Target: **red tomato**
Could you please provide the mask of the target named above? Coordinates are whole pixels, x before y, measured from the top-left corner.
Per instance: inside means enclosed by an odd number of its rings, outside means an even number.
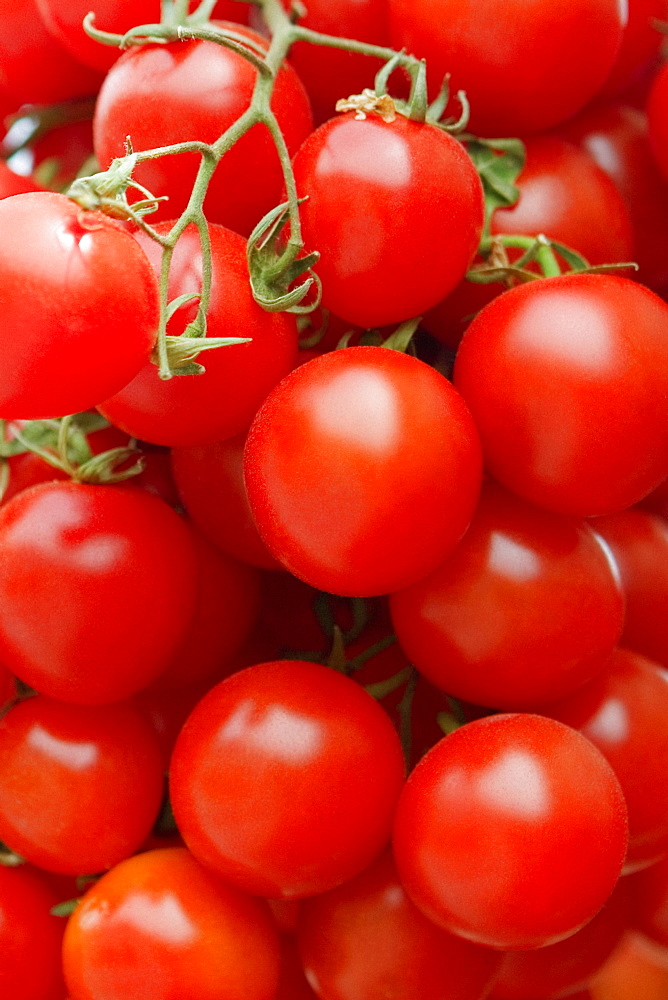
[[[496,715],[469,723],[438,743],[413,770],[400,799],[395,822],[394,849],[399,873],[406,891],[426,916],[443,928],[475,942],[503,950],[530,949],[558,943],[583,927],[600,909],[612,893],[621,870],[627,846],[627,814],[621,787],[607,761],[588,740],[571,728],[547,718],[531,714]]]
[[[25,867],[11,868],[0,866],[0,947],[2,951],[2,960],[0,964],[0,988],[3,996],[15,1000],[62,1000],[65,993],[61,967],[61,944],[65,921],[50,914],[50,909],[59,902],[58,896],[41,876]]]
[[[665,609],[668,598],[668,524],[661,518],[640,510],[629,510],[592,521],[592,526],[608,543],[619,568],[626,607],[622,644],[668,667],[668,635],[666,629]]]
[[[369,596],[391,592],[416,581],[444,560],[466,530],[477,501],[482,478],[477,432],[461,399],[442,375],[410,356],[385,348],[357,347],[325,354],[296,369],[268,396],[250,430],[245,451],[245,474],[250,504],[260,533],[273,555],[294,574],[320,590],[351,596]]]
[[[96,94],[102,80],[102,75],[74,60],[68,51],[53,38],[46,28],[38,10],[36,0],[0,0],[0,21],[4,28],[0,42],[0,88],[9,92],[17,100],[17,106],[24,103],[49,104]]]
[[[634,259],[639,265],[638,279],[660,294],[668,290],[668,185],[657,168],[649,146],[646,116],[636,108],[615,104],[594,106],[561,128],[565,137],[582,146],[612,179],[626,201],[632,222],[634,237]]]
[[[647,109],[650,143],[655,159],[664,178],[668,180],[668,130],[666,126],[668,101],[668,74],[665,64],[659,71],[654,79],[647,103]]]
[[[7,166],[4,162],[0,161],[0,198],[3,199],[13,195],[43,190],[43,188],[37,184],[29,177],[21,176],[17,174]]]
[[[584,987],[610,956],[620,940],[629,922],[629,904],[628,879],[621,879],[611,897],[600,912],[582,929],[567,939],[551,946],[522,952],[508,952],[504,955],[489,1000],[551,1000],[556,997],[572,996],[577,987]]]
[[[650,291],[628,279],[602,274],[569,274],[518,286],[496,298],[477,315],[464,335],[455,364],[454,383],[468,404],[480,433],[488,472],[517,494],[552,511],[583,515],[605,514],[631,506],[656,487],[668,471],[668,421],[665,414],[668,395],[668,305]]]
[[[163,769],[157,742],[149,726],[133,706],[122,704],[83,708],[36,696],[16,705],[0,721],[0,838],[21,856],[45,870],[71,875],[92,874],[106,870],[136,851],[149,833],[158,814],[163,792]]]
[[[284,660],[251,666],[224,680],[203,699],[186,722],[173,752],[170,783],[174,813],[185,842],[201,862],[247,892],[271,897],[298,898],[322,893],[361,872],[381,851],[389,839],[393,814],[405,775],[400,743],[385,713],[370,696],[352,680],[327,667],[302,661]]]
[[[0,380],[0,415],[4,418],[41,418],[62,416],[90,408],[124,386],[147,361],[155,341],[158,322],[158,285],[145,254],[121,225],[98,212],[87,212],[61,194],[39,192],[18,195],[0,201],[0,311],[3,317],[2,348],[3,365]],[[22,234],[19,242],[14,238],[17,231]]]
[[[207,336],[250,337],[250,342],[222,347],[202,354],[199,359],[206,369],[204,374],[161,380],[156,366],[147,360],[134,379],[123,386],[117,394],[100,402],[99,409],[111,422],[137,438],[157,444],[180,446],[216,442],[246,430],[266,395],[294,366],[297,350],[297,333],[294,317],[286,313],[267,313],[252,299],[246,259],[246,241],[236,233],[212,224],[209,228],[212,250],[212,292],[207,315]],[[196,228],[188,229],[177,243],[170,270],[169,299],[201,290],[202,262],[200,246]],[[176,311],[168,329],[170,335],[180,335],[189,321],[195,317],[196,305]],[[160,269],[161,249],[158,242],[138,234],[137,239],[158,275]],[[162,224],[157,227],[163,234],[170,226]]]
[[[216,43],[197,40],[144,46],[127,51],[109,71],[99,96],[94,119],[95,151],[103,167],[124,153],[125,138],[130,134],[135,151],[195,140],[212,144],[248,109],[258,73],[247,59]],[[263,124],[258,124],[224,156],[217,169],[204,204],[208,221],[220,223],[247,236],[267,211],[280,202],[284,178],[271,136]],[[169,195],[169,201],[153,218],[175,218],[186,208],[201,157],[193,153],[165,156],[139,165],[132,176],[156,195]],[[291,154],[295,152],[312,129],[311,111],[303,86],[292,68],[286,63],[278,75],[272,105]],[[227,27],[266,47],[266,43],[259,34],[237,24],[220,22],[219,27]]]
[[[56,0],[36,0],[39,11],[49,31],[79,62],[105,73],[120,56],[122,50],[101,44],[90,38],[83,29],[82,22],[91,9],[90,0],[70,0],[65,4]],[[123,34],[136,25],[159,23],[161,10],[160,0],[95,0],[93,7],[95,15],[95,27],[107,32]],[[247,21],[248,13],[245,5],[231,0],[221,0],[216,5],[215,16],[221,19]],[[198,5],[194,0],[189,4],[192,10]]]
[[[409,659],[430,681],[451,694],[477,704],[520,710],[569,694],[602,670],[620,637],[624,616],[624,603],[618,573],[606,548],[584,521],[541,511],[490,483],[485,487],[471,526],[451,556],[430,575],[390,597],[395,632]]]
[[[389,851],[356,878],[331,891],[304,902],[300,914],[298,941],[307,977],[320,996],[332,1000],[377,1000],[381,997],[403,1000],[476,1000],[485,995],[498,966],[499,955],[447,933],[428,920],[406,896]]]
[[[668,851],[668,772],[665,765],[668,755],[668,671],[630,651],[619,649],[614,653],[608,669],[568,697],[541,709],[546,714],[582,732],[604,755],[617,775],[626,799],[629,813],[629,846],[625,868],[629,871],[654,863]]]
[[[240,892],[201,867],[184,848],[149,851],[122,862],[90,888],[68,923],[63,950],[65,977],[71,1000],[144,1000],[222,1000],[273,1000],[278,978],[280,952],[276,931],[265,903]]]
[[[662,40],[661,34],[655,27],[655,22],[664,21],[668,13],[668,6],[665,0],[628,0],[628,21],[622,35],[622,41],[616,60],[603,88],[599,92],[598,97],[611,97],[621,93],[638,79],[644,69],[648,68],[658,56]]]
[[[660,945],[663,950],[668,949],[668,855],[645,870],[631,876],[629,880],[632,894],[632,924],[642,932],[651,942]]]
[[[352,112],[326,122],[305,141],[293,161],[298,194],[309,199],[301,207],[302,234],[307,249],[322,254],[315,269],[322,280],[322,304],[348,322],[366,328],[399,322],[421,314],[444,298],[463,277],[478,247],[483,223],[483,197],[480,179],[467,153],[453,137],[431,125],[410,121],[399,114],[391,123],[373,115],[358,121]]]
[[[0,648],[2,661],[21,679],[45,695],[79,704],[99,704],[119,700],[145,687],[165,669],[190,624],[195,605],[196,573],[193,545],[188,529],[168,506],[145,491],[53,481],[26,490],[0,509]]]
[[[488,136],[522,135],[543,130],[569,118],[589,101],[607,78],[619,49],[626,20],[626,4],[616,0],[570,0],[566,6],[559,0],[538,0],[527,10],[526,0],[390,0],[390,20],[393,44],[427,60],[430,84],[436,93],[446,73],[452,74],[451,89],[464,89],[471,105],[471,132]]]
[[[243,476],[243,453],[246,437],[244,433],[220,442],[174,448],[172,452],[172,468],[181,500],[189,515],[202,533],[216,546],[243,562],[265,569],[279,569],[280,565],[262,542],[252,517]]]

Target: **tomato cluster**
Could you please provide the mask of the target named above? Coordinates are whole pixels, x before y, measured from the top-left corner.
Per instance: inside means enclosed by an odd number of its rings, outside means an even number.
[[[668,296],[668,84],[656,22],[668,15],[666,0],[535,0],[381,0],[256,0],[98,1],[0,0],[0,106],[5,125],[0,192],[0,996],[20,1000],[622,1000],[624,975],[634,969],[633,1000],[665,1000],[668,988]]]

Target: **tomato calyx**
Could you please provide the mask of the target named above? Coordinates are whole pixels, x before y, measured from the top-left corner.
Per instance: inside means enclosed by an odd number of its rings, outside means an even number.
[[[290,237],[286,240],[284,232],[286,225],[291,218],[290,206],[287,201],[266,214],[254,229],[248,240],[248,265],[254,298],[267,311],[286,311],[294,313],[310,313],[320,305],[321,285],[319,277],[312,269],[320,258],[319,252],[313,252],[302,257],[298,256],[302,249],[302,243]],[[300,205],[306,199],[300,199]]]
[[[3,843],[0,841],[0,866],[12,868],[20,867],[26,863],[25,859],[13,851]]]

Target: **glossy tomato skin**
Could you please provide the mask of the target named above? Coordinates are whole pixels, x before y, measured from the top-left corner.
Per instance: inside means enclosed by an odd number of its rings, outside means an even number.
[[[17,1000],[61,1000],[65,994],[61,965],[61,946],[65,921],[50,914],[50,909],[59,902],[57,894],[38,873],[25,866],[14,868],[0,866],[0,946],[2,950],[2,962],[0,966],[0,988],[4,996]]]
[[[452,74],[451,89],[465,89],[471,108],[471,132],[487,136],[522,135],[542,131],[575,114],[599,89],[610,71],[621,42],[627,8],[616,0],[571,0],[566,8],[559,0],[544,0],[533,4],[529,15],[525,0],[389,0],[392,44],[427,60],[430,86],[436,94],[446,73]],[[577,65],[577,72],[567,71]]]
[[[121,863],[89,889],[68,924],[63,949],[65,977],[71,1000],[125,1000],[130,995],[141,1000],[273,1000],[278,978],[280,954],[278,938],[266,903],[243,894],[201,867],[185,848],[147,851]]]
[[[541,708],[542,712],[577,729],[593,743],[607,759],[617,776],[626,798],[629,815],[629,844],[625,870],[632,871],[656,862],[668,851],[668,778],[665,765],[668,753],[668,670],[636,653],[620,648],[614,652],[607,670],[568,697]]]
[[[149,725],[135,708],[125,703],[98,707],[66,705],[38,695],[13,707],[0,722],[0,838],[19,854],[39,867],[56,873],[73,875],[92,874],[106,870],[137,850],[149,833],[158,814],[163,792],[163,770],[158,745]]]
[[[535,504],[557,512],[588,516],[621,510],[640,500],[665,478],[668,461],[668,305],[648,289],[625,278],[599,274],[570,274],[525,284],[499,296],[479,313],[465,333],[455,363],[454,382],[469,406],[481,436],[487,471],[511,490]]]
[[[298,193],[307,199],[301,210],[303,240],[307,249],[322,254],[316,270],[322,281],[324,306],[346,321],[364,328],[387,325],[417,316],[436,304],[461,281],[478,247],[483,223],[483,199],[481,182],[465,149],[451,136],[433,126],[411,121],[400,115],[389,123],[374,115],[358,121],[352,111],[326,122],[305,141],[293,161]]]
[[[33,487],[18,495],[0,510],[0,658],[17,676],[43,694],[77,704],[103,704],[125,698],[150,683],[167,665],[190,623],[194,610],[197,581],[195,557],[188,529],[168,506],[146,491],[54,481]]]
[[[99,409],[110,421],[132,435],[155,444],[178,446],[217,442],[246,430],[266,395],[294,366],[297,353],[297,331],[294,317],[287,313],[268,313],[254,301],[250,287],[246,254],[246,241],[238,234],[221,226],[209,225],[212,254],[212,287],[207,319],[207,335],[213,337],[249,337],[250,341],[205,352],[198,358],[206,370],[204,374],[161,380],[156,366],[147,360],[136,376],[115,395],[101,402]],[[194,227],[190,227],[178,241],[172,260],[168,292],[170,299],[201,291],[202,259],[199,238]],[[196,307],[191,304],[174,315],[168,327],[169,335],[179,336],[196,314]],[[160,244],[139,233],[136,239],[147,255],[156,274],[160,273],[161,251]],[[155,226],[163,235],[170,229],[169,223]]]
[[[385,996],[398,1000],[446,1000],[477,1000],[483,996],[499,964],[500,955],[449,934],[431,923],[408,898],[401,884],[390,852],[386,852],[364,872],[346,884],[303,903],[299,916],[298,941],[307,977],[321,996],[331,1000],[373,1000]]]
[[[664,65],[654,78],[648,100],[647,109],[650,145],[656,162],[665,180],[668,180],[668,130],[666,126],[666,109],[668,105],[668,74]]]
[[[326,891],[356,875],[380,853],[389,839],[393,814],[404,779],[404,765],[398,738],[386,714],[358,684],[330,668],[302,661],[283,660],[254,665],[227,678],[205,697],[186,722],[173,752],[170,783],[174,813],[185,842],[202,863],[245,891],[274,898],[300,898]]]
[[[390,592],[417,580],[439,564],[457,543],[470,522],[478,497],[482,477],[477,433],[464,404],[443,376],[417,359],[385,348],[357,347],[322,355],[295,370],[267,397],[250,430],[245,449],[245,476],[251,509],[264,542],[289,571],[320,590],[350,596],[371,596]]]
[[[250,103],[257,72],[247,59],[216,43],[196,40],[144,46],[127,51],[110,69],[100,93],[94,119],[95,152],[104,168],[116,157],[123,155],[125,138],[130,133],[136,151],[182,142],[199,141],[212,144],[246,111]],[[281,202],[283,178],[279,160],[267,129],[259,123],[224,156],[208,189],[204,210],[207,218],[248,236],[264,214]],[[198,153],[165,156],[137,166],[133,176],[155,195],[169,195],[169,201],[152,218],[174,218],[181,214],[188,202],[200,160]],[[272,104],[290,153],[294,154],[313,127],[307,95],[294,70],[286,62],[278,76]],[[268,44],[255,31],[231,22],[217,22],[218,26],[240,33],[261,46]]]
[[[394,853],[402,883],[417,906],[440,927],[480,944],[505,950],[529,949],[554,944],[576,932],[599,911],[614,889],[624,861],[628,837],[627,810],[619,782],[602,754],[581,734],[554,720],[531,714],[508,714],[479,719],[453,732],[429,751],[411,774],[400,799],[395,822]]]
[[[469,530],[449,558],[430,575],[391,596],[392,621],[399,641],[414,666],[439,688],[475,704],[518,710],[533,707],[576,690],[603,669],[621,634],[624,618],[624,602],[618,573],[609,553],[585,521],[546,512],[524,502],[491,482],[486,484]]]
[[[84,211],[63,195],[47,192],[23,193],[0,201],[0,268],[3,278],[0,288],[0,309],[3,315],[2,374],[0,381],[0,415],[4,418],[41,418],[61,416],[90,408],[127,383],[147,360],[155,341],[158,324],[158,286],[145,254],[120,224],[97,212]],[[13,237],[20,230],[21,242]]]

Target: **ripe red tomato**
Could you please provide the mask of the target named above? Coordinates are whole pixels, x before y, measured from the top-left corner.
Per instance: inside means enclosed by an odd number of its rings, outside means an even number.
[[[619,783],[607,761],[587,739],[570,727],[535,714],[489,716],[468,724],[449,735],[428,752],[409,777],[397,809],[394,839],[395,859],[404,888],[425,915],[446,930],[486,946],[507,950],[539,948],[563,940],[584,926],[610,897],[619,876],[627,849],[627,810]]]
[[[465,90],[471,105],[471,131],[488,136],[521,135],[541,131],[569,118],[592,98],[612,69],[626,22],[627,6],[619,0],[570,0],[566,6],[559,0],[539,0],[528,9],[525,0],[389,0],[391,33],[394,48],[404,48],[427,61],[430,85],[437,92],[446,73],[452,74],[451,88]]]
[[[59,902],[58,896],[38,873],[25,866],[14,868],[0,866],[0,947],[3,951],[0,966],[0,988],[2,995],[13,1000],[62,1000],[65,993],[61,967],[61,945],[64,928],[63,919],[50,915],[50,909]]]
[[[157,741],[149,725],[135,707],[124,703],[84,708],[37,696],[15,705],[0,721],[0,838],[16,852],[42,869],[69,875],[93,874],[106,870],[137,850],[149,833],[157,817],[163,793],[163,768]]]
[[[273,1000],[278,980],[280,954],[278,939],[266,902],[248,897],[201,867],[184,848],[153,850],[122,862],[89,889],[68,923],[63,948],[65,978],[71,1000],[144,1000],[162,998],[185,1000]]]
[[[192,620],[197,582],[193,545],[188,529],[168,506],[146,491],[54,481],[25,490],[0,509],[0,657],[10,670],[41,693],[77,704],[100,704],[122,699],[146,686],[166,668]]]
[[[626,799],[629,813],[629,844],[625,870],[632,871],[656,862],[668,851],[668,775],[665,764],[668,754],[668,670],[629,650],[617,649],[607,669],[570,696],[540,709],[546,714],[580,731],[602,752],[617,775]]]
[[[263,404],[249,432],[245,453],[245,476],[251,508],[262,538],[274,556],[291,572],[320,590],[351,596],[368,596],[387,593],[414,582],[441,563],[465,532],[477,501],[482,477],[477,432],[459,396],[442,375],[413,357],[385,348],[356,347],[325,354],[298,368],[279,384]]]
[[[123,155],[126,137],[130,135],[135,151],[195,140],[211,144],[248,109],[258,71],[243,57],[216,43],[196,40],[144,46],[127,51],[111,68],[100,92],[94,119],[95,151],[104,168],[116,157]],[[209,222],[217,222],[248,236],[261,217],[281,201],[283,177],[275,147],[267,129],[259,123],[224,156],[209,187],[204,209]],[[170,200],[153,218],[176,218],[187,205],[200,160],[199,154],[169,155],[140,164],[132,176],[157,196],[168,195]],[[293,69],[286,63],[278,75],[272,105],[291,154],[295,152],[312,129],[311,111],[304,88]],[[218,26],[230,28],[265,48],[267,43],[259,34],[237,24],[220,22]]]
[[[500,956],[444,931],[427,919],[408,898],[400,882],[391,855],[388,851],[365,871],[344,885],[304,902],[300,912],[298,930],[299,946],[307,977],[320,996],[333,1000],[376,1000],[384,996],[397,1000],[477,1000],[487,993],[487,988],[498,967]]]
[[[399,739],[381,707],[351,679],[327,667],[308,662],[284,660],[254,665],[225,679],[200,702],[182,729],[173,753],[170,784],[174,814],[185,842],[201,862],[243,890],[270,897],[297,898],[319,894],[358,874],[381,852],[389,839],[394,810],[404,779],[404,766]]]
[[[246,254],[246,242],[238,233],[212,224],[209,228],[212,253],[212,287],[207,319],[207,335],[213,337],[249,337],[250,342],[222,347],[202,354],[199,359],[207,371],[201,375],[178,376],[166,381],[160,379],[156,366],[149,361],[115,395],[100,402],[99,409],[110,421],[130,434],[151,443],[178,446],[215,442],[245,431],[268,392],[294,367],[297,351],[297,332],[294,318],[291,314],[266,312],[254,301],[250,287]],[[173,254],[168,293],[171,299],[201,290],[202,264],[201,249],[196,229],[192,226],[182,235]],[[195,318],[196,306],[190,305],[176,312],[168,327],[169,335],[180,336],[188,322]],[[148,257],[156,274],[160,272],[161,248],[157,242],[139,233],[136,238]],[[164,223],[155,228],[164,233],[170,227]]]
[[[668,13],[668,6],[665,0],[628,0],[628,21],[623,32],[621,45],[612,69],[603,87],[597,95],[599,99],[612,97],[622,93],[639,78],[643,71],[648,69],[659,55],[662,39],[661,33],[655,28],[655,22],[664,21]]]
[[[624,621],[624,603],[618,573],[608,552],[586,522],[537,509],[495,485],[487,483],[468,532],[448,559],[429,575],[391,597],[392,618],[396,634],[409,659],[433,684],[457,697],[481,705],[518,710],[532,707],[574,691],[602,670],[619,639]]]
[[[120,224],[98,212],[85,211],[63,195],[47,192],[19,194],[0,201],[0,312],[3,318],[0,387],[0,417],[5,418],[39,418],[63,416],[93,407],[131,380],[147,360],[154,344],[158,325],[158,284],[144,252]]]
[[[568,274],[519,286],[496,298],[479,313],[465,333],[455,363],[454,382],[470,408],[479,431],[488,471],[516,494],[553,511],[582,515],[604,514],[627,508],[655,488],[668,472],[668,306],[658,296],[631,280],[603,274]]]
[[[293,162],[298,193],[308,199],[301,208],[302,234],[307,250],[322,254],[315,269],[322,280],[322,304],[343,319],[366,329],[416,317],[443,299],[463,277],[478,247],[483,223],[483,195],[480,179],[464,148],[452,136],[431,125],[411,121],[400,115],[389,123],[374,115],[358,121],[352,112],[328,121],[305,140]]]

